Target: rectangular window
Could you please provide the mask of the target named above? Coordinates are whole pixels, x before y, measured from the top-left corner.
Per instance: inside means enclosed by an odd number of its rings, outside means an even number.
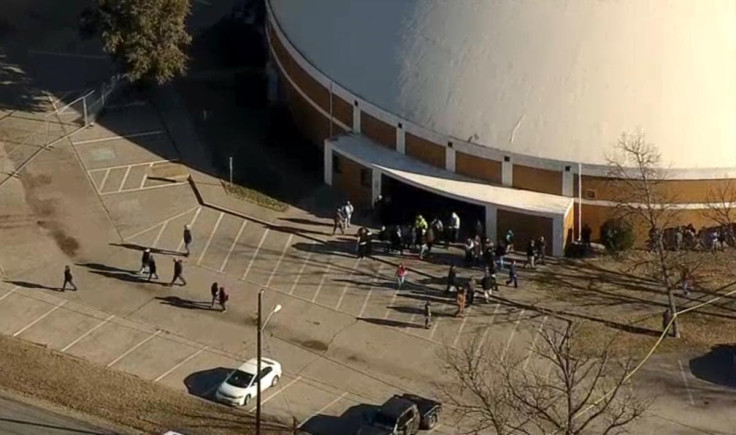
[[[340,157],[339,155],[333,153],[332,164],[333,173],[336,174],[341,174],[342,172],[342,167]]]
[[[585,189],[585,193],[584,195],[586,199],[592,199],[590,200],[596,199],[597,195],[597,194],[596,190],[590,189]]]
[[[361,169],[360,176],[361,180],[360,181],[362,186],[365,187],[371,187],[372,183],[372,174],[371,170],[367,169]]]

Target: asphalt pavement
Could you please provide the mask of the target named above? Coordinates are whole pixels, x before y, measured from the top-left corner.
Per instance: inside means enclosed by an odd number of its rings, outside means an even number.
[[[64,434],[113,434],[114,432],[97,427],[82,421],[18,401],[0,392],[0,434],[21,434],[36,435],[41,433],[49,435]]]

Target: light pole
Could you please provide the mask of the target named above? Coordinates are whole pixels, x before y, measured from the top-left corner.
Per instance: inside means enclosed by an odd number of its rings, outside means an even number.
[[[258,303],[257,348],[257,375],[256,410],[256,435],[261,435],[261,375],[261,335],[263,330],[273,314],[274,314],[281,310],[282,306],[278,303],[269,314],[265,322],[262,322],[262,297],[265,290],[261,289],[258,294]]]

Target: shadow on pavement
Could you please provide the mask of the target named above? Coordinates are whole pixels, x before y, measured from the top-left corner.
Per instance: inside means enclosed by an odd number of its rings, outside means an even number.
[[[12,281],[8,280],[4,282],[6,282],[19,287],[35,289],[44,289],[58,291],[61,287],[52,287],[41,284],[36,283],[32,283],[24,281]]]
[[[152,253],[157,254],[165,255],[169,255],[186,256],[184,252],[154,248],[137,244],[124,242],[125,243],[109,243],[110,246],[122,247],[123,248],[140,251],[144,251],[146,249],[150,249]]]
[[[387,319],[373,318],[366,318],[362,317],[357,319],[359,320],[378,325],[393,327],[398,327],[415,328],[424,329],[423,325]]]
[[[39,433],[43,433],[43,429],[63,432],[73,434],[88,434],[97,435],[106,433],[110,433],[108,432],[92,431],[54,425],[33,422],[8,418],[0,418],[0,422],[11,423],[15,425],[39,428]],[[15,433],[25,433],[25,431],[21,432],[14,432]]]
[[[352,407],[347,410],[339,417],[319,414],[310,418],[299,429],[307,434],[318,435],[349,434],[357,433],[360,427],[368,422],[370,416],[379,410],[377,406],[365,404],[360,404]]]
[[[212,400],[213,394],[215,390],[233,370],[222,367],[192,373],[184,379],[184,383],[189,393],[196,396],[210,400]]]
[[[168,296],[164,297],[154,297],[158,300],[163,304],[187,309],[195,309],[211,311],[220,311],[219,309],[211,307],[211,301],[196,301],[185,299],[175,296]]]
[[[736,343],[731,344],[723,344],[712,347],[708,353],[690,360],[689,366],[694,376],[698,378],[712,383],[729,387],[736,388]]]

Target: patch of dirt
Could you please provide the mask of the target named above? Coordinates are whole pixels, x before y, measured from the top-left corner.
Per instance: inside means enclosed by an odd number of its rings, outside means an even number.
[[[134,428],[129,432],[162,433],[168,430],[176,430],[185,433],[210,434],[254,434],[252,416],[240,410],[215,404],[148,382],[129,374],[104,368],[89,362],[58,353],[17,339],[0,336],[0,352],[3,356],[0,366],[0,388],[26,396],[46,401],[129,428]],[[267,421],[263,432],[271,434],[290,433],[283,427]]]
[[[66,255],[70,257],[75,257],[76,253],[80,246],[78,242],[75,238],[69,236],[61,229],[58,228],[51,231],[51,234],[56,243],[59,247]]]
[[[303,340],[305,341],[297,340],[293,340],[304,347],[320,352],[327,351],[329,347],[326,343],[316,340]]]

